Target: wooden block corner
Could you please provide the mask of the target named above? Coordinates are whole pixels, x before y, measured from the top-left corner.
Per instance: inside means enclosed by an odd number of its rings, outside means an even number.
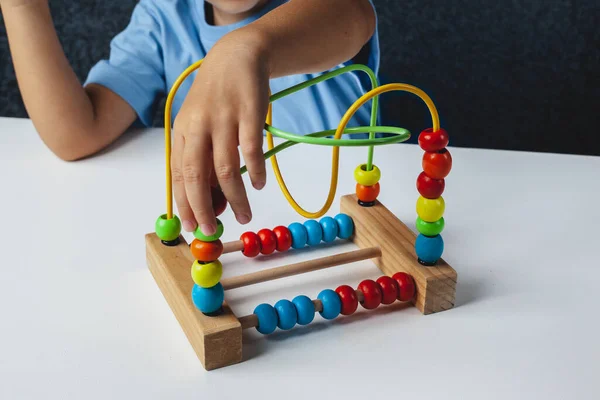
[[[373,260],[383,273],[390,276],[397,272],[405,272],[413,276],[417,287],[417,293],[414,304],[425,315],[444,311],[454,307],[456,291],[457,275],[456,271],[441,258],[435,267],[426,267],[418,263],[414,247],[416,236],[406,225],[377,200],[373,207],[363,207],[358,204],[356,195],[346,195],[341,198],[341,212],[349,215],[354,220],[355,232],[352,239],[360,248],[379,246],[382,251],[382,256]]]
[[[194,307],[191,298],[191,293],[194,282],[191,277],[190,270],[193,261],[186,241],[181,236],[179,245],[171,247],[164,245],[154,233],[146,234],[146,252],[148,266],[157,284],[198,357],[206,370],[211,370],[238,363],[242,361],[242,326],[226,302],[223,307],[223,312],[220,316],[210,317],[205,315]]]

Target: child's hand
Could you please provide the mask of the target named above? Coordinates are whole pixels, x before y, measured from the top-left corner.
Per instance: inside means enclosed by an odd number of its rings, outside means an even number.
[[[211,200],[211,186],[219,184],[239,223],[246,224],[251,220],[251,211],[240,172],[240,159],[238,149],[240,145],[252,184],[257,189],[262,189],[267,181],[262,149],[264,125],[269,101],[269,70],[259,40],[234,31],[216,44],[205,59],[174,123],[174,142],[171,162],[175,200],[186,231],[193,231],[198,225],[206,236],[216,232],[216,222]]]

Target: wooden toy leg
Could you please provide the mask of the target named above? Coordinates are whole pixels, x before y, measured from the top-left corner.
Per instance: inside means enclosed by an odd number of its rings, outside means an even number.
[[[191,299],[191,291],[194,284],[190,273],[192,262],[189,246],[181,236],[179,245],[170,247],[163,244],[156,234],[146,234],[146,249],[148,266],[156,282],[201,362],[206,370],[210,370],[234,364],[242,361],[242,329],[241,324],[229,307],[224,303],[222,315],[211,317],[205,315],[194,306]]]
[[[397,272],[406,272],[414,278],[417,288],[415,306],[424,314],[429,314],[454,308],[457,276],[456,271],[441,258],[435,267],[426,267],[418,263],[414,247],[416,235],[378,200],[372,207],[364,207],[359,205],[356,195],[346,195],[341,198],[341,212],[349,215],[353,220],[355,227],[355,232],[352,241],[362,248],[378,246],[383,250],[381,257],[374,259],[375,264],[387,275],[391,276]]]

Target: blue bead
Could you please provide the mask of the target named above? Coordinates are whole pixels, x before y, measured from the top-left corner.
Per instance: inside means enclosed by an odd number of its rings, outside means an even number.
[[[303,248],[307,244],[308,238],[308,234],[306,228],[302,224],[298,222],[293,222],[295,223],[290,224],[288,228],[291,234],[292,238],[292,248],[296,249]]]
[[[220,309],[224,300],[224,290],[221,282],[214,286],[209,288],[204,288],[194,284],[192,291],[192,300],[195,306],[202,312],[207,314],[212,313]]]
[[[319,293],[317,298],[322,301],[323,309],[320,313],[323,318],[330,320],[336,318],[340,314],[341,310],[341,300],[338,294],[334,291],[330,289],[326,289]]]
[[[298,317],[296,309],[292,302],[288,300],[281,300],[276,303],[274,307],[277,314],[278,322],[277,326],[283,330],[288,330],[294,327],[297,322]]]
[[[333,242],[336,238],[338,234],[338,226],[336,221],[331,217],[328,216],[323,218],[319,221],[323,232],[323,241],[327,243],[329,242]]]
[[[277,313],[271,305],[263,303],[259,305],[255,308],[254,313],[258,318],[258,326],[256,327],[257,331],[263,334],[269,334],[275,331],[278,323]]]
[[[321,241],[323,237],[323,231],[320,224],[314,220],[307,220],[303,224],[307,232],[307,245],[312,246],[318,245]]]
[[[304,295],[300,295],[291,300],[296,309],[297,315],[297,323],[300,325],[307,325],[313,321],[315,313],[315,308],[314,304],[310,298]]]
[[[354,225],[352,219],[348,215],[344,214],[339,214],[335,216],[335,220],[338,226],[338,237],[341,239],[347,239],[351,237],[353,233],[354,229]]]
[[[427,263],[435,263],[442,255],[444,248],[444,243],[442,238],[439,234],[432,237],[419,234],[416,240],[415,245],[415,250],[418,257],[423,261]]]

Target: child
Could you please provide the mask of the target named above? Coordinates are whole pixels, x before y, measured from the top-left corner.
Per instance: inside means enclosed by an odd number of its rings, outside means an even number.
[[[274,93],[315,76],[323,71],[353,62],[368,64],[376,73],[380,62],[374,8],[370,0],[143,0],[136,5],[129,26],[112,41],[110,58],[100,62],[92,69],[84,85],[79,82],[65,57],[53,26],[47,0],[0,0],[18,81],[27,110],[43,141],[60,159],[75,160],[96,153],[121,135],[136,121],[147,126],[151,124],[156,98],[167,92],[184,69],[199,59],[206,58],[201,68],[184,83],[174,101],[172,171],[176,204],[186,231],[192,231],[199,225],[204,234],[211,235],[217,230],[210,192],[211,185],[219,184],[240,224],[251,221],[251,212],[240,172],[240,147],[253,187],[259,190],[266,184],[265,163],[262,154],[263,128],[267,110],[269,89]],[[357,73],[343,75],[275,102],[273,126],[302,135],[336,127],[346,108],[368,89],[368,81]],[[365,106],[357,115],[353,124],[368,125],[370,109]]]

